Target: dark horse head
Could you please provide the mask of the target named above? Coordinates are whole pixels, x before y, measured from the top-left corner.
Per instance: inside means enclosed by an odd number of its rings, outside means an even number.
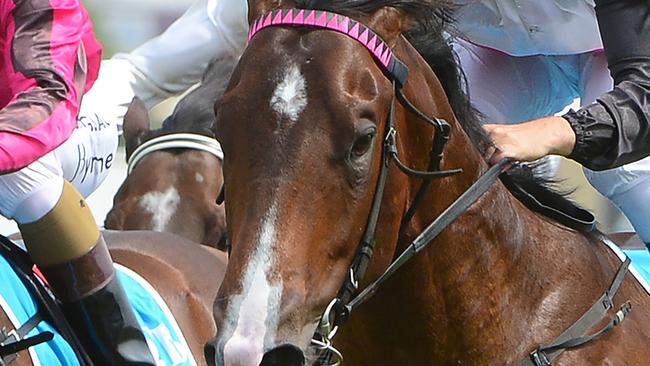
[[[461,91],[457,67],[444,35],[440,12],[444,4],[428,1],[372,0],[249,0],[249,18],[254,32],[218,108],[216,132],[223,144],[225,192],[231,253],[228,268],[213,308],[219,335],[205,347],[208,364],[223,366],[261,366],[313,364],[312,339],[323,314],[352,276],[351,264],[356,262],[363,237],[377,212],[374,254],[359,289],[378,278],[396,257],[480,177],[488,168],[481,151],[487,141],[482,137],[480,125],[460,111],[469,109]],[[335,340],[350,365],[459,365],[518,364],[541,342],[549,343],[585,311],[609,284],[615,269],[585,236],[529,211],[498,182],[390,279],[352,315]],[[433,179],[425,186],[422,178],[405,167],[428,171],[438,156],[431,151],[446,134],[431,123],[434,117],[448,121],[450,131],[440,169],[462,168],[462,174]],[[385,45],[411,70],[403,88],[404,97],[396,98],[395,82],[401,74]],[[381,197],[381,210],[373,210],[375,197]],[[396,154],[404,165],[400,167],[395,159],[382,158]],[[365,26],[381,37],[385,43],[378,42]],[[386,171],[383,195],[379,195],[382,178]]]
[[[306,27],[290,26],[263,29],[252,38],[219,105],[217,113],[217,136],[222,139],[226,158],[224,165],[227,199],[235,204],[227,206],[229,234],[233,243],[229,267],[215,304],[215,319],[220,330],[218,338],[206,350],[208,361],[220,365],[256,366],[264,359],[263,365],[301,364],[323,311],[341,287],[365,229],[376,188],[390,107],[395,94],[393,84],[368,48],[361,45],[358,40],[335,31]],[[402,36],[420,24],[432,22],[429,37],[448,47],[442,38],[442,21],[436,4],[411,1],[249,1],[251,22],[277,7],[322,9],[350,16],[379,35],[414,70],[429,68],[426,63]],[[374,271],[386,265],[395,251],[401,218],[409,200],[409,181],[392,170],[378,235],[383,245],[379,247]],[[414,118],[399,105],[395,114],[402,140],[417,141],[407,148],[401,140],[399,147],[414,165],[426,166],[433,132],[422,123],[406,121]],[[429,114],[456,120],[434,73],[420,74],[414,72],[406,86],[406,91],[422,94],[414,99]],[[283,354],[282,362],[267,361],[276,358]],[[458,75],[454,68],[454,83]]]
[[[215,60],[207,70],[200,85],[181,99],[170,116],[165,120],[160,130],[150,130],[148,112],[140,101],[134,100],[125,117],[124,132],[129,173],[114,199],[114,205],[107,217],[105,225],[108,229],[123,230],[150,230],[173,233],[203,244],[214,246],[224,245],[225,239],[225,207],[216,203],[223,184],[222,161],[214,151],[220,149],[213,132],[215,100],[222,94],[235,62],[230,60]],[[199,147],[186,146],[188,142]]]

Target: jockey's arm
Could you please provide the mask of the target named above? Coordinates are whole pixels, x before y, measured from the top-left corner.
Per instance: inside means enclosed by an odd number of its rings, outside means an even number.
[[[597,0],[596,10],[610,70],[615,82],[614,90],[600,97],[597,102],[576,112],[571,112],[564,116],[570,123],[576,134],[576,144],[570,157],[592,170],[601,170],[616,167],[650,155],[650,3],[646,0]]]
[[[114,58],[128,60],[142,76],[142,85],[138,85],[141,95],[136,95],[150,108],[170,96],[182,93],[200,81],[210,62],[215,59],[229,60],[234,65],[243,51],[248,30],[247,13],[247,2],[236,0],[196,0],[190,8],[163,33],[145,43],[128,54],[118,54]]]
[[[561,117],[548,117],[512,126],[486,125],[485,128],[499,150],[491,157],[492,163],[506,157],[516,160],[534,160],[549,154],[565,155],[593,170],[602,170],[617,167],[650,155],[650,42],[648,38],[650,31],[650,3],[646,0],[596,0],[596,10],[602,39],[615,85],[613,90],[601,96],[596,102],[577,111],[572,111]]]
[[[105,113],[107,118],[115,119],[115,123],[119,126],[133,97],[138,97],[149,109],[170,97],[181,94],[200,81],[210,62],[215,59],[230,63],[234,67],[244,48],[248,31],[247,12],[247,2],[236,0],[196,0],[191,7],[162,34],[148,41],[129,53],[116,54],[112,59],[103,61],[97,85],[90,93],[90,98],[100,101],[114,109]]]
[[[0,70],[5,84],[0,89],[0,99],[4,106],[0,112],[0,174],[16,171],[32,163],[64,142],[70,135],[77,125],[76,118],[81,97],[86,87],[87,73],[86,55],[82,46],[87,15],[80,7],[60,9],[47,2],[16,1],[6,2],[16,6],[3,6],[5,23],[2,35],[6,50],[11,55],[4,55],[6,61]]]

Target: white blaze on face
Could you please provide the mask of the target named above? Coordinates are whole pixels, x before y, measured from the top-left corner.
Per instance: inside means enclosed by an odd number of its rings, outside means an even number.
[[[300,115],[307,105],[307,98],[306,81],[298,65],[291,63],[284,71],[280,81],[275,90],[271,99],[270,104],[271,108],[282,117],[287,117],[290,121],[295,123]]]
[[[139,203],[140,207],[152,214],[152,223],[151,221],[152,230],[157,231],[164,231],[171,218],[174,214],[180,201],[180,197],[177,190],[172,186],[163,192],[151,192],[144,195],[140,198]]]
[[[201,174],[197,172],[195,174],[195,179],[197,183],[203,183],[204,181],[204,176]]]
[[[228,310],[228,320],[226,324],[234,328],[231,338],[225,342],[224,351],[225,366],[258,366],[263,357],[266,339],[273,340],[276,333],[282,287],[281,282],[271,285],[268,280],[268,273],[273,265],[272,249],[276,234],[275,226],[277,217],[277,206],[274,204],[266,215],[258,239],[258,243],[246,270],[242,285],[243,289],[242,294],[231,301]]]

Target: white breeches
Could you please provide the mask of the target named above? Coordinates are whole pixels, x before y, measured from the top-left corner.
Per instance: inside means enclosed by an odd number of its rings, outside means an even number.
[[[64,179],[72,183],[84,197],[93,192],[103,181],[107,176],[114,159],[118,144],[118,135],[116,126],[105,121],[95,113],[82,113],[87,110],[82,106],[82,111],[78,119],[78,125],[71,136],[65,143],[22,170],[9,174],[0,176],[0,191],[2,195],[0,202],[0,215],[16,220],[20,224],[30,223],[36,221],[52,210],[59,200],[62,192]]]

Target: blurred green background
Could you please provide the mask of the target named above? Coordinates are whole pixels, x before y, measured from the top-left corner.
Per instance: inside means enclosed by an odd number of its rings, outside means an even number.
[[[94,23],[96,35],[104,45],[104,57],[107,58],[118,52],[124,52],[129,51],[145,41],[160,33],[188,8],[193,0],[83,0]]]

